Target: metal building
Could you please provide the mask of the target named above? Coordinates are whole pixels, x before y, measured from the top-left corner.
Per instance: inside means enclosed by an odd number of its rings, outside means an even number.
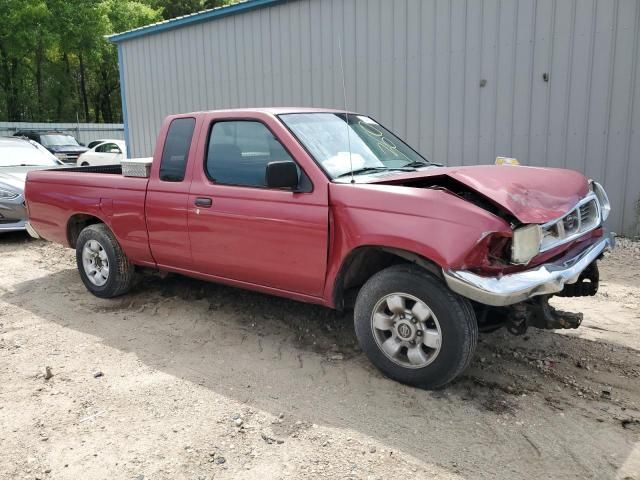
[[[151,156],[161,119],[169,113],[246,106],[303,106],[344,107],[339,46],[343,52],[348,108],[369,114],[401,135],[429,159],[449,165],[491,164],[497,155],[514,156],[527,165],[546,165],[576,169],[603,182],[615,207],[608,225],[614,230],[629,235],[640,234],[640,7],[639,0],[249,0],[241,3],[182,17],[111,36],[110,40],[118,45],[126,136],[133,156]]]

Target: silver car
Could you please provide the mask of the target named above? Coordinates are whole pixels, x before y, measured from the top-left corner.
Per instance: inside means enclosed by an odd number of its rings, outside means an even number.
[[[61,162],[42,146],[33,141],[19,138],[0,137],[0,233],[14,231],[26,230],[27,211],[25,207],[24,190],[27,172],[36,169],[55,168],[61,166]]]

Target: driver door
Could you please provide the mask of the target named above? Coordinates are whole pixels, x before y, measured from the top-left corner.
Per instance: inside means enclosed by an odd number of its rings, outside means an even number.
[[[189,233],[195,270],[203,274],[313,296],[320,296],[324,287],[328,242],[328,200],[326,188],[315,188],[301,165],[273,132],[284,128],[273,117],[257,118],[238,118],[237,112],[233,118],[211,118],[203,128],[203,140],[200,149],[202,156],[195,168],[189,198]],[[281,160],[295,160],[299,167],[300,191],[267,188],[264,183],[267,163]]]

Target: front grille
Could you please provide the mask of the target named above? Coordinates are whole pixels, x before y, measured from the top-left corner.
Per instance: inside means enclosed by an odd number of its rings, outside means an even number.
[[[570,241],[598,227],[601,222],[600,208],[596,196],[591,194],[578,203],[578,205],[562,217],[541,226],[542,230],[542,238],[540,251],[543,252]]]
[[[584,204],[579,207],[579,212],[581,223],[584,224],[588,222],[596,212],[593,211],[596,210],[594,202],[589,202]]]

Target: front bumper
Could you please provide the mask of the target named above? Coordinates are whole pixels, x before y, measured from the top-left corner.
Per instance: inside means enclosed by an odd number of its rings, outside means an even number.
[[[485,277],[463,270],[443,270],[445,281],[451,290],[465,297],[483,304],[494,306],[503,306],[510,305],[524,301],[535,296],[552,294],[562,291],[565,285],[575,283],[578,279],[581,273],[605,251],[615,247],[615,237],[612,233],[603,237],[573,257],[556,262],[547,263],[530,270],[498,277]]]
[[[24,231],[26,228],[26,221],[24,220],[20,220],[10,223],[3,223],[5,224],[0,223],[0,233],[5,233],[19,231]]]

